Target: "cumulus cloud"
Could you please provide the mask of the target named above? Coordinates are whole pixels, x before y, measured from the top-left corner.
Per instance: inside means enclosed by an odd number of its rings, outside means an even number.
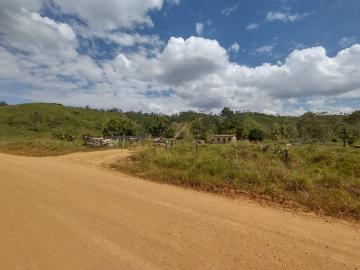
[[[285,98],[298,97],[308,97],[316,95],[322,95],[326,96],[335,95],[359,89],[360,85],[356,78],[360,75],[360,71],[356,69],[360,64],[360,45],[357,44],[340,52],[333,58],[326,55],[325,49],[321,47],[317,47],[293,51],[286,59],[284,65],[273,65],[267,64],[251,69],[241,67],[237,67],[237,75],[242,74],[237,80],[244,85],[254,86],[275,97]]]
[[[329,57],[323,47],[317,47],[295,50],[287,56],[283,62],[276,65],[266,63],[255,67],[250,67],[229,61],[229,53],[237,53],[241,47],[237,42],[227,49],[223,48],[218,41],[197,36],[188,38],[172,37],[166,42],[161,41],[158,36],[142,35],[135,32],[133,28],[139,25],[151,25],[147,11],[161,8],[164,2],[159,0],[143,1],[117,1],[116,7],[124,12],[129,8],[136,8],[133,18],[126,14],[121,18],[113,18],[113,13],[109,13],[108,19],[95,25],[104,12],[110,7],[106,4],[102,7],[92,3],[84,4],[84,10],[72,9],[65,0],[54,0],[62,11],[81,18],[89,25],[84,29],[75,24],[58,21],[41,13],[41,1],[31,0],[3,1],[0,5],[0,96],[59,102],[75,105],[90,105],[100,107],[108,107],[117,106],[125,109],[164,112],[171,113],[189,109],[218,110],[225,105],[239,109],[250,109],[263,112],[282,113],[300,113],[308,109],[348,111],[351,106],[333,105],[336,100],[357,100],[360,96],[360,45],[356,44],[342,50],[335,56]],[[87,37],[95,36],[118,43],[120,48],[115,57],[104,60],[95,59],[90,56],[79,52],[80,35]],[[260,53],[270,54],[273,49],[272,44],[255,49]],[[143,45],[130,50],[124,49],[138,44]],[[311,99],[324,100],[326,102],[311,102]],[[133,30],[128,32],[121,29],[125,27]]]
[[[31,53],[67,57],[74,57],[76,44],[77,43],[75,34],[71,27],[68,24],[56,22],[53,20],[42,16],[35,12],[30,12],[23,8],[21,11],[13,13],[8,13],[2,14],[4,20],[0,27],[0,31],[5,37],[8,46],[17,48],[22,51]]]
[[[51,9],[55,13],[59,15],[69,15],[77,19],[70,21],[71,24],[57,23],[66,30],[65,27],[71,27],[73,32],[82,37],[90,39],[99,38],[115,43],[121,46],[133,46],[137,44],[144,44],[154,46],[159,46],[163,44],[156,35],[142,35],[135,32],[128,33],[127,30],[131,30],[145,26],[150,27],[154,24],[148,14],[149,11],[161,9],[165,2],[175,5],[181,2],[178,0],[127,0],[122,1],[112,0],[104,2],[79,0],[75,1],[65,0],[27,0],[16,0],[12,1],[8,0],[4,0],[0,5],[0,31],[4,32],[9,35],[9,31],[20,32],[22,25],[26,24],[25,13],[32,14],[33,20],[37,14],[41,14],[41,10],[45,6]],[[80,19],[84,23],[78,23]],[[8,31],[4,31],[7,27]]]
[[[136,78],[143,81],[156,80],[161,83],[165,83],[168,87],[181,86],[194,81],[199,80],[208,75],[216,73],[224,67],[228,62],[228,58],[226,50],[220,46],[218,42],[200,37],[191,37],[187,39],[173,37],[168,42],[163,51],[154,58],[151,58],[135,53],[120,56],[129,64],[123,67],[127,67],[127,71],[131,71]]]
[[[197,37],[192,37],[186,40],[179,38],[171,38],[163,52],[155,58],[140,57],[136,55],[129,55],[126,66],[130,67],[132,73],[137,75],[137,79],[141,81],[147,81],[151,78],[161,85],[163,89],[170,88],[174,89],[174,95],[181,98],[186,107],[196,106],[205,109],[212,109],[225,104],[230,104],[236,106],[259,106],[271,108],[275,105],[281,107],[282,102],[292,99],[292,106],[296,98],[316,96],[334,96],[360,89],[360,84],[356,78],[360,75],[358,69],[360,65],[360,44],[342,51],[336,56],[332,58],[326,55],[325,48],[317,47],[301,50],[296,50],[290,54],[282,65],[274,65],[266,64],[253,68],[240,65],[230,62],[225,51],[217,42]],[[151,74],[142,69],[152,70]]]
[[[266,64],[253,68],[248,67],[229,62],[224,49],[215,41],[192,37],[188,40],[178,39],[171,39],[164,51],[157,59],[146,59],[153,69],[158,71],[157,79],[161,82],[174,88],[176,94],[198,106],[213,106],[222,104],[247,105],[249,101],[253,101],[255,107],[261,99],[263,107],[268,103],[270,108],[275,103],[289,99],[316,96],[334,96],[360,89],[360,84],[357,79],[360,74],[359,68],[360,64],[360,45],[355,45],[340,52],[333,58],[327,56],[324,48],[318,47],[300,50],[296,50],[290,54],[282,65],[274,65]],[[156,78],[156,74],[152,74],[152,78]],[[140,69],[134,72],[139,73]]]
[[[51,2],[64,13],[75,16],[81,19],[92,29],[107,30],[113,30],[121,28],[133,28],[139,25],[145,25],[152,26],[153,22],[147,13],[152,10],[161,10],[165,0],[127,0],[120,1],[116,0],[98,1],[76,0],[77,1],[67,0],[54,0]],[[39,11],[44,3],[49,2],[45,0],[3,0],[0,7],[4,10],[17,11],[23,8],[32,11]],[[166,0],[168,2],[174,4],[179,4],[180,0]]]
[[[153,24],[151,19],[148,15],[148,11],[161,9],[163,4],[163,0],[142,0],[120,1],[116,0],[98,1],[79,0],[75,1],[71,0],[54,0],[54,1],[64,13],[77,15],[90,27],[94,29],[107,30],[114,30],[120,28],[132,28],[140,24],[143,24],[151,26]]]
[[[158,58],[161,64],[163,72],[161,78],[166,82],[174,84],[174,85],[186,83],[186,82],[200,79],[204,76],[215,72],[222,68],[222,67],[227,61],[227,54],[225,49],[221,47],[217,41],[200,38],[191,37],[185,41],[183,38],[171,38],[163,52]]]

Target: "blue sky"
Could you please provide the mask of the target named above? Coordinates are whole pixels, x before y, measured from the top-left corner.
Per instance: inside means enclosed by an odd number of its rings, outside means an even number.
[[[218,40],[223,47],[228,48],[235,42],[239,43],[242,49],[238,55],[231,59],[242,64],[253,66],[259,65],[265,62],[276,62],[284,59],[293,49],[321,45],[327,49],[329,55],[333,55],[343,48],[340,44],[340,40],[345,37],[353,37],[353,42],[357,42],[360,35],[360,15],[360,2],[356,0],[345,0],[341,1],[333,0],[306,1],[292,0],[264,0],[242,1],[234,0],[218,1],[198,0],[194,1],[188,0],[182,0],[181,5],[169,7],[163,12],[156,12],[153,17],[156,28],[148,29],[150,33],[158,34],[163,40],[167,40],[172,36],[188,37],[196,34],[194,25],[199,22],[204,24],[204,37]],[[292,15],[298,14],[306,17],[297,19],[293,22],[280,20],[266,21],[266,17],[269,12],[277,12]],[[272,54],[252,54],[251,51],[264,46],[274,46]],[[258,24],[258,29],[250,31],[245,29],[252,24]]]
[[[223,1],[187,0],[113,0],[93,2],[82,0],[4,0],[0,4],[0,98],[12,103],[43,101],[102,108],[118,107],[127,110],[137,110],[175,113],[184,110],[218,111],[226,105],[236,110],[250,110],[273,114],[277,113],[298,115],[307,111],[350,112],[360,108],[360,27],[360,2],[356,0],[318,0],[311,1],[289,0],[255,0],[251,1],[227,0]]]

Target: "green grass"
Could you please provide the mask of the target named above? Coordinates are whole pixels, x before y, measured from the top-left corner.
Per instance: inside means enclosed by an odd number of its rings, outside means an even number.
[[[119,113],[104,112],[95,110],[71,107],[67,107],[60,105],[40,103],[34,103],[30,104],[26,104],[0,107],[0,139],[29,138],[49,137],[57,133],[66,133],[77,136],[89,133],[93,135],[101,135],[106,122],[111,119],[118,117]]]
[[[82,144],[81,135],[92,135],[96,136],[101,135],[104,127],[108,120],[118,117],[118,113],[100,111],[80,108],[70,107],[55,104],[35,103],[27,104],[0,107],[0,152],[36,156],[57,155],[80,151],[88,151],[89,149]],[[57,135],[66,135],[74,136],[75,140],[71,142],[64,141],[57,139]]]
[[[290,148],[288,166],[285,165],[285,153],[282,146],[272,145],[254,145],[247,143],[242,143],[235,147],[231,145],[207,145],[199,147],[197,156],[194,146],[178,145],[170,149],[153,149],[149,147],[143,148],[133,155],[132,161],[126,164],[117,164],[116,167],[136,175],[158,181],[181,185],[209,191],[231,194],[242,193],[267,199],[278,202],[293,202],[308,209],[328,215],[348,217],[360,219],[360,150],[333,146],[316,146],[312,145]]]
[[[69,142],[48,138],[41,139],[20,139],[5,141],[0,141],[0,152],[11,154],[21,155],[28,156],[49,156],[62,155],[76,152],[89,151],[91,150],[91,148],[85,147],[82,141]]]

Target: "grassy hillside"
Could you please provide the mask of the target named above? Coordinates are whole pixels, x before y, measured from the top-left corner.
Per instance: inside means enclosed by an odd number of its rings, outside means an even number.
[[[0,140],[18,138],[49,137],[57,133],[66,133],[77,136],[85,134],[91,134],[98,135],[102,134],[103,129],[107,121],[118,116],[118,113],[106,112],[89,109],[67,107],[55,104],[37,104],[26,104],[11,106],[6,106],[0,107]]]
[[[26,104],[10,106],[0,106],[0,151],[4,152],[31,155],[44,155],[61,154],[76,151],[86,150],[80,137],[87,134],[96,135],[101,135],[105,125],[109,120],[120,116],[114,112],[106,112],[90,109],[67,107],[58,104],[54,104],[32,103],[34,104]],[[63,135],[67,135],[74,136],[74,141],[68,142],[57,138]]]

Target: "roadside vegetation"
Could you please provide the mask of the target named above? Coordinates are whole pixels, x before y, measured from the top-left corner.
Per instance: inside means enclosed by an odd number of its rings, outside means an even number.
[[[293,203],[304,208],[328,215],[350,217],[360,220],[360,149],[344,148],[340,146],[314,145],[291,146],[286,156],[286,147],[275,144],[252,144],[248,142],[243,142],[236,145],[200,145],[196,147],[189,145],[178,145],[168,149],[162,148],[144,147],[137,151],[127,163],[121,163],[114,165],[117,169],[142,177],[164,182],[212,192],[233,195],[239,194],[289,205]]]

